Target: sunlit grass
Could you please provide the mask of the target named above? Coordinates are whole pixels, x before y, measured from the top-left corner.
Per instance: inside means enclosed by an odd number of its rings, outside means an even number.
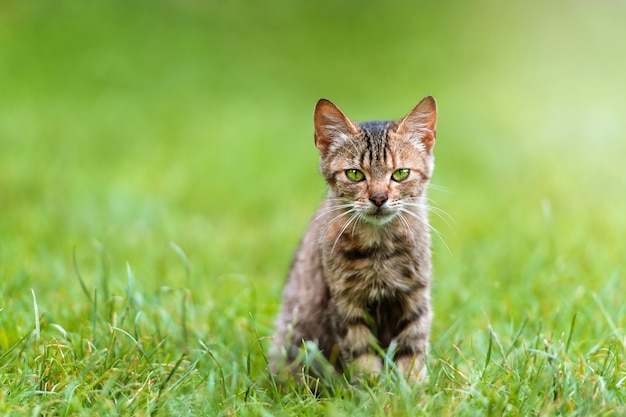
[[[105,271],[99,288],[92,288],[83,277],[84,292],[82,298],[72,302],[74,312],[33,314],[44,309],[33,293],[30,326],[14,329],[3,325],[2,337],[14,340],[2,354],[3,410],[39,410],[57,414],[121,413],[130,415],[173,414],[222,414],[259,415],[261,410],[282,414],[316,415],[321,413],[375,415],[391,412],[396,415],[461,414],[526,415],[552,413],[587,415],[617,411],[624,403],[623,334],[608,311],[617,311],[622,318],[625,310],[608,304],[605,294],[590,294],[587,307],[545,314],[543,320],[528,316],[518,322],[506,322],[496,317],[484,327],[471,331],[461,320],[447,324],[439,320],[429,363],[429,381],[418,387],[411,387],[389,369],[377,382],[357,387],[336,382],[332,391],[316,398],[307,387],[291,385],[279,386],[266,371],[265,338],[259,334],[255,315],[228,309],[226,302],[207,295],[215,307],[193,302],[189,289],[160,288],[153,293],[140,293],[135,288],[135,278],[129,265],[125,284],[126,291],[105,296],[108,277]],[[619,291],[615,279],[604,292]],[[589,322],[591,316],[600,319],[600,323]],[[598,337],[590,344],[589,336]]]

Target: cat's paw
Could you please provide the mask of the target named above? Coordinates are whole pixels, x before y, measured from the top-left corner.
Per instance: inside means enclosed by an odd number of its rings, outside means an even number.
[[[423,361],[419,359],[414,356],[404,356],[396,359],[396,364],[399,371],[406,379],[409,383],[414,384],[420,383],[426,379],[427,375],[427,370],[425,365]]]
[[[353,362],[354,375],[355,379],[367,378],[372,379],[376,379],[382,370],[382,366],[383,367],[381,358],[376,355],[366,353],[356,358]]]

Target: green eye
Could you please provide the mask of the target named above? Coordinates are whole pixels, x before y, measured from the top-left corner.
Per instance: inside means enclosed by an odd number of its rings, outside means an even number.
[[[400,169],[396,171],[392,174],[392,179],[397,182],[403,181],[404,180],[409,176],[410,170],[405,168],[404,169]]]
[[[349,169],[345,171],[345,173],[348,179],[354,182],[359,182],[364,180],[365,178],[364,173],[356,169]]]

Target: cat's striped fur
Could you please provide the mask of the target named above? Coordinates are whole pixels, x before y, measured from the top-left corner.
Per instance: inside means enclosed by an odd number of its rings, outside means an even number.
[[[358,374],[374,375],[381,370],[382,360],[373,345],[385,349],[395,345],[394,361],[399,369],[409,380],[417,381],[425,375],[424,357],[427,351],[431,318],[430,293],[431,261],[426,189],[434,167],[433,151],[437,113],[435,99],[426,96],[407,116],[397,121],[355,123],[349,119],[330,101],[323,99],[318,102],[315,111],[315,142],[321,156],[320,168],[329,188],[328,196],[315,215],[296,253],[284,293],[282,310],[277,321],[272,366],[277,373],[283,365],[295,374],[302,370],[297,357],[303,342],[313,342],[330,362],[341,372],[351,365]]]

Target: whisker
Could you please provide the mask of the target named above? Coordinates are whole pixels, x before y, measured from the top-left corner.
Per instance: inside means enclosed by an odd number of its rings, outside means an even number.
[[[353,213],[357,210],[353,208],[354,209],[349,210],[338,215],[326,223],[326,224],[322,230],[321,236],[324,236],[333,223],[342,217]]]
[[[338,204],[325,207],[317,211],[324,212],[326,212],[331,211],[342,208],[350,207],[354,205],[351,203],[346,203],[344,204]]]
[[[344,225],[338,234],[331,249],[331,253],[330,254],[332,255],[337,244],[340,238],[349,225],[358,217],[358,214],[354,215],[353,213],[350,218],[348,220]]]
[[[431,225],[424,219],[415,213],[409,210],[404,207],[400,208],[401,213],[405,213],[411,216],[427,227],[429,229],[435,234],[446,248],[452,256],[452,252],[446,242],[442,235],[435,227]]]
[[[414,247],[417,247],[417,243],[416,239],[415,234],[407,219],[402,211],[398,211],[398,219],[402,222],[404,227],[406,228],[407,232],[411,237],[412,242]]]
[[[339,209],[348,208],[353,206],[353,204],[338,204],[340,205],[335,205],[323,208],[317,211],[324,214],[326,214],[330,212],[335,211]]]
[[[440,191],[450,193],[453,191],[450,188],[443,186],[435,184],[431,182],[428,186],[430,188]]]
[[[451,224],[448,222],[452,222],[453,224],[457,224],[456,221],[450,214],[443,210],[436,207],[431,206],[427,206],[427,210],[438,216],[448,227],[452,228]]]
[[[357,212],[357,216],[356,220],[353,225],[352,229],[351,236],[354,236],[354,234],[356,226],[364,216],[364,213],[362,212]]]
[[[429,225],[428,224],[427,220],[423,218],[417,214],[410,210],[409,210],[405,207],[400,207],[400,211],[409,215],[420,222],[421,223],[425,225]]]
[[[318,210],[317,216],[312,220],[315,221],[322,217],[323,217],[335,211],[343,209],[352,207],[354,205],[350,204],[340,204],[342,205],[337,205],[328,207]]]
[[[443,221],[445,222],[448,227],[452,228],[452,225],[450,223],[456,224],[456,220],[448,213],[444,210],[432,205],[425,204],[412,202],[404,202],[404,206],[414,207],[427,210],[427,211],[431,212],[436,215]]]

